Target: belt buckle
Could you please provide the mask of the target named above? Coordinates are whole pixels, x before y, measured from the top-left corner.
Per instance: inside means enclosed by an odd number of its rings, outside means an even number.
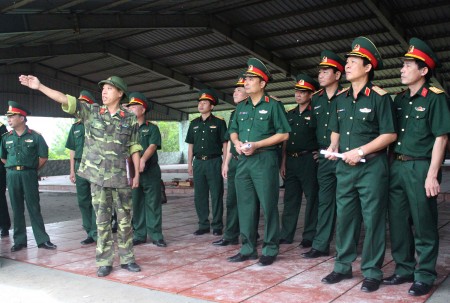
[[[206,160],[209,158],[206,156],[201,156],[201,160]]]
[[[406,160],[403,154],[399,154],[398,156],[397,154],[397,159],[401,161],[406,161]]]
[[[24,167],[22,166],[16,166],[16,170],[20,171],[23,170]]]

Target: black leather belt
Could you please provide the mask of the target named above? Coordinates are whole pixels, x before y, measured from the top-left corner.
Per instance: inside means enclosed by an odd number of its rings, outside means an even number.
[[[29,168],[25,166],[11,166],[13,167],[8,167],[8,169],[19,171],[31,169],[32,168]]]
[[[368,161],[380,155],[386,155],[386,150],[384,149],[373,153],[371,153],[369,154],[364,156],[364,160],[365,158],[367,162]]]
[[[429,160],[429,158],[423,157],[413,157],[401,154],[395,154],[395,160],[402,161],[408,161],[425,160]]]
[[[217,158],[221,156],[222,155],[195,155],[195,159],[202,160],[208,160]]]
[[[312,150],[303,150],[305,151],[291,152],[287,152],[287,156],[297,158],[303,156],[312,152]]]

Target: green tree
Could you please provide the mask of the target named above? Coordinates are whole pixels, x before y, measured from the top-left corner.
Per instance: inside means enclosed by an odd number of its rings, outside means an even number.
[[[52,142],[49,142],[49,160],[56,160],[69,159],[70,155],[69,150],[65,148],[65,146],[70,128],[74,121],[73,119],[52,119],[54,123],[55,134]]]
[[[153,123],[157,124],[160,130],[162,143],[162,147],[161,151],[164,152],[176,152],[180,150],[179,143],[179,122],[159,121],[160,122],[155,122]]]

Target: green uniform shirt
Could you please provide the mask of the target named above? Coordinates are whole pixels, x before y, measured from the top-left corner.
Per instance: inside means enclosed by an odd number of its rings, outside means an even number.
[[[228,129],[228,130],[225,137],[229,142],[228,144],[230,144],[230,153],[236,156],[239,154],[237,152],[235,146],[230,139],[230,135],[229,130],[231,129]],[[235,116],[235,110],[233,110],[230,115],[230,119],[228,125],[231,126]]]
[[[202,155],[209,156],[222,154],[223,143],[227,141],[226,137],[225,137],[227,130],[226,124],[224,120],[217,117],[212,114],[204,121],[203,121],[201,116],[191,121],[186,138],[185,142],[189,144],[193,144],[193,155]]]
[[[286,113],[287,120],[291,128],[291,132],[289,134],[289,138],[286,144],[286,152],[297,152],[307,150],[318,150],[318,145],[315,132],[316,132],[316,128],[315,121],[313,118],[313,113],[312,108],[310,103],[301,114],[298,106],[297,106]]]
[[[146,150],[151,144],[155,144],[157,146],[157,150],[161,150],[161,136],[160,131],[158,126],[154,124],[147,120],[146,122],[139,126],[139,139],[140,145],[144,148],[141,152],[141,157]],[[147,166],[158,163],[158,155],[156,150],[151,157],[147,160],[146,165]]]
[[[67,141],[65,146],[67,149],[75,151],[74,159],[81,159],[82,157],[84,144],[85,128],[82,122],[80,121],[76,121],[71,127]]]
[[[286,118],[286,114],[279,102],[270,97],[266,94],[264,94],[259,102],[254,107],[250,97],[239,103],[236,109],[236,117],[233,121],[229,133],[238,133],[240,142],[255,142],[266,139],[278,133],[287,133],[291,131],[291,128]],[[277,145],[264,149],[274,149],[278,148]]]
[[[24,166],[28,168],[32,168],[37,169],[39,164],[39,158],[48,158],[48,147],[42,135],[26,127],[24,133],[19,137],[14,129],[2,137],[2,144],[0,153],[0,157],[7,160],[5,166],[6,168],[14,166]]]
[[[91,104],[77,100],[75,97],[67,95],[68,101],[68,105],[62,105],[62,109],[69,114],[73,114],[82,121],[85,127],[85,146],[79,170],[78,175],[97,185],[104,187],[119,188],[128,188],[127,168],[126,159],[134,153],[142,150],[142,146],[138,142],[138,123],[135,115],[122,107],[113,115],[109,113],[108,109],[105,105]]]
[[[334,109],[334,103],[336,99],[336,94],[342,90],[342,86],[338,86],[337,90],[329,100],[325,89],[321,89],[318,93],[314,94],[312,98],[312,105],[314,114],[314,118],[316,126],[316,135],[319,147],[322,148],[328,148],[331,142],[330,141],[331,131],[329,128],[329,121]]]
[[[409,89],[397,95],[394,101],[394,110],[396,113],[398,129],[397,128],[398,138],[395,147],[395,152],[414,157],[426,157],[431,158],[433,148],[436,137],[450,133],[450,115],[445,94],[441,91],[431,86],[427,83],[417,91],[416,95],[410,96]]]
[[[392,108],[392,102],[390,97],[385,91],[369,82],[362,88],[355,101],[353,97],[353,90],[351,87],[345,90],[337,96],[335,104],[335,109],[330,119],[330,130],[340,134],[339,141],[339,152],[345,152],[357,148],[370,142],[376,138],[381,134],[395,133],[395,129]]]

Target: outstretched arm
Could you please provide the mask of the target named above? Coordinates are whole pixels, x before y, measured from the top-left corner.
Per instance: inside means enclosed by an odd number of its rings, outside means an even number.
[[[48,87],[47,87],[41,83],[37,77],[30,75],[21,75],[19,78],[20,83],[23,85],[35,90],[38,90],[45,94],[45,95],[59,103],[66,105],[68,104],[68,100],[66,95],[61,92],[55,90]]]

